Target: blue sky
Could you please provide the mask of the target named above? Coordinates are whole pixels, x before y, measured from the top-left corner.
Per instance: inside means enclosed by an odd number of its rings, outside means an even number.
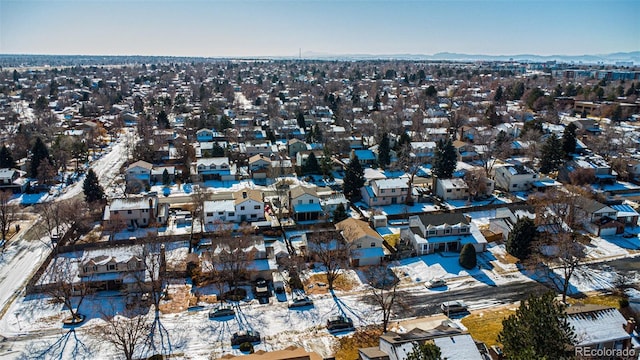
[[[560,54],[565,55],[597,54],[640,50],[640,0],[474,0],[413,0],[325,0],[321,1],[305,0],[290,1],[282,0],[131,0],[0,0],[0,53],[211,56],[297,56],[300,48],[305,52],[336,54],[432,54],[440,52],[456,52],[472,54],[509,55],[526,53],[544,55]]]

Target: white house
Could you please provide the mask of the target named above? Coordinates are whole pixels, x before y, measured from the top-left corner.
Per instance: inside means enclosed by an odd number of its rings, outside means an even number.
[[[469,198],[469,190],[468,186],[464,180],[459,178],[443,179],[437,178],[436,181],[435,194],[443,200],[445,201],[452,200],[465,200]]]
[[[255,190],[244,189],[233,193],[233,199],[225,200],[204,201],[204,220],[205,224],[213,224],[217,222],[231,222],[235,223],[261,221],[265,219],[264,210],[264,203],[262,199],[262,192]]]
[[[392,179],[380,179],[371,181],[370,184],[361,188],[362,200],[364,202],[371,207],[395,204],[401,204],[405,202],[409,190],[408,179],[404,178],[396,178]]]
[[[196,174],[201,177],[202,180],[215,180],[230,181],[236,179],[236,169],[230,162],[228,157],[217,157],[213,158],[201,158],[196,160]]]
[[[292,208],[295,221],[301,221],[318,220],[323,211],[319,197],[317,194],[316,186],[308,187],[300,185],[290,189],[289,194],[290,198],[289,203]]]
[[[535,171],[522,165],[514,165],[510,164],[504,166],[496,167],[494,179],[496,183],[496,186],[510,192],[519,191],[526,191],[531,189],[533,185],[532,185],[539,177]]]
[[[426,214],[409,216],[409,227],[401,230],[400,237],[401,241],[412,246],[414,250],[415,254],[419,256],[436,252],[443,252],[460,251],[465,244],[471,243],[477,252],[481,252],[486,251],[487,241],[475,224],[462,214],[447,213],[443,214]]]

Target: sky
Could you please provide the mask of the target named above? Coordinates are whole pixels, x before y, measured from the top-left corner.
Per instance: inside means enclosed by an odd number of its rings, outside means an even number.
[[[356,0],[73,0],[0,0],[0,54],[160,55],[218,57],[287,56],[319,54],[343,55],[348,54],[422,54],[429,55],[442,52],[494,55],[534,54],[539,55],[577,55],[640,51],[640,0]]]

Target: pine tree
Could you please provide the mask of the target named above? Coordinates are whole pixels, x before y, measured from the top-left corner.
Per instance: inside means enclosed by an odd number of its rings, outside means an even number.
[[[476,253],[475,248],[472,244],[467,244],[463,246],[463,247],[460,253],[459,260],[459,264],[463,267],[467,269],[472,269],[476,267],[477,263]]]
[[[298,112],[297,115],[296,120],[297,118],[297,124],[300,129],[305,129],[306,127],[306,122],[304,116],[305,115],[301,112]]]
[[[7,168],[9,169],[16,168],[16,164],[15,160],[14,160],[10,150],[4,144],[0,150],[0,168]]]
[[[337,223],[348,218],[349,217],[346,211],[345,207],[343,203],[339,203],[333,213],[333,223]]]
[[[561,165],[563,161],[564,156],[561,143],[559,139],[553,134],[547,139],[541,150],[540,168],[540,172],[547,174],[554,171],[558,170]]]
[[[40,165],[43,160],[50,160],[49,152],[46,146],[39,136],[37,137],[35,142],[32,148],[32,155],[30,167],[30,178],[37,178],[38,173],[38,169]]]
[[[360,188],[364,185],[365,181],[364,176],[364,171],[359,161],[358,157],[354,154],[351,158],[350,161],[345,170],[345,175],[343,181],[343,188],[345,196],[352,201],[357,198],[359,198],[359,194]]]
[[[434,157],[433,169],[432,170],[433,174],[439,178],[447,179],[452,177],[452,175],[457,165],[457,156],[455,148],[450,138],[445,141],[443,140],[438,141]]]
[[[99,183],[97,176],[93,170],[94,169],[89,169],[83,183],[83,189],[86,201],[90,203],[104,199],[105,197],[104,191],[102,187]]]
[[[407,354],[406,360],[442,360],[440,347],[432,343],[426,342],[422,344],[415,343],[410,353]]]
[[[509,234],[506,244],[506,249],[508,253],[522,261],[530,256],[531,250],[531,244],[537,235],[537,230],[533,220],[525,216],[518,219],[512,230]]]
[[[577,145],[576,132],[577,127],[574,123],[570,123],[564,130],[562,138],[562,145],[563,151],[567,157],[574,153]]]
[[[333,179],[331,172],[333,168],[333,162],[332,164],[331,154],[328,148],[328,147],[325,146],[323,150],[323,156],[320,161],[320,170],[323,175],[328,176]]]
[[[165,168],[162,174],[162,184],[166,186],[170,184],[170,176],[168,170]]]
[[[387,133],[384,133],[380,141],[378,149],[378,162],[380,167],[384,169],[390,164],[390,143],[389,138]]]
[[[314,153],[312,152],[311,152],[308,157],[302,169],[304,174],[316,174],[320,173],[320,167],[316,157]]]
[[[511,315],[502,322],[503,328],[498,336],[498,340],[503,346],[505,357],[512,359],[555,359],[572,358],[573,353],[571,346],[576,338],[572,327],[568,321],[564,305],[556,301],[554,292],[548,292],[540,296],[532,295],[520,305],[515,314]]]
[[[159,127],[163,129],[169,128],[170,125],[169,122],[168,116],[164,110],[161,110],[157,117],[157,122]]]
[[[494,97],[494,102],[499,103],[501,103],[503,99],[503,90],[502,86],[499,86],[496,90]]]

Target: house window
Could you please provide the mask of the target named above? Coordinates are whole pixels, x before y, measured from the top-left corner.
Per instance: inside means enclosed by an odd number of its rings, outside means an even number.
[[[358,243],[357,246],[358,250],[359,249],[362,247],[361,243]]]
[[[245,206],[241,206],[240,209],[242,211],[246,210],[245,209]]]
[[[84,271],[85,273],[89,272],[89,267],[87,266],[84,267]]]
[[[446,234],[450,234],[451,233],[451,229],[445,229],[444,233]]]
[[[460,230],[461,233],[466,233],[468,230],[468,228],[464,227],[463,226]]]
[[[97,266],[95,265],[94,264],[93,269],[94,272],[97,271]]]
[[[235,215],[235,213],[233,212],[229,212],[229,216],[232,217],[236,216]]]
[[[223,211],[219,211],[218,214],[219,215],[224,215],[224,212]]]
[[[446,191],[447,193],[451,193],[452,191],[452,189],[447,189]]]
[[[313,204],[314,203],[313,199],[310,199],[309,202],[309,204]]]
[[[116,265],[114,264],[109,264],[108,266],[108,270],[116,270]]]
[[[251,218],[257,218],[257,214],[251,214]]]
[[[254,205],[254,210],[260,210],[261,208],[261,206],[259,205]]]
[[[143,218],[143,224],[146,224],[147,219],[145,218]]]
[[[517,188],[517,184],[513,184],[512,188],[513,186],[513,188]]]
[[[116,210],[112,212],[115,214],[113,215],[117,215],[118,213],[118,211]]]
[[[298,200],[298,205],[302,205],[302,200]]]
[[[213,216],[213,212],[208,212],[207,211],[206,216],[209,217]]]
[[[436,234],[436,230],[429,230],[428,234],[431,235],[435,235]]]
[[[376,243],[375,242],[371,242],[370,247],[375,247],[376,245]]]
[[[127,210],[128,215],[129,214],[132,214],[132,210]]]

